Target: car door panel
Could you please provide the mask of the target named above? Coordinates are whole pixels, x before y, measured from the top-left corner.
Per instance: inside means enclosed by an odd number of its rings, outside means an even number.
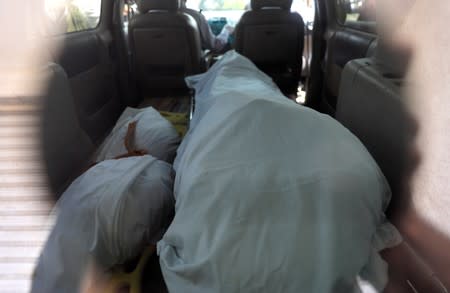
[[[114,61],[111,56],[112,40],[111,34],[107,31],[103,33],[97,30],[91,30],[66,35],[59,37],[57,41],[63,43],[62,48],[60,52],[54,52],[56,62],[62,66],[68,75],[72,92],[74,97],[78,116],[82,127],[86,132],[94,143],[99,143],[105,136],[114,124],[123,108],[119,98],[115,72]]]

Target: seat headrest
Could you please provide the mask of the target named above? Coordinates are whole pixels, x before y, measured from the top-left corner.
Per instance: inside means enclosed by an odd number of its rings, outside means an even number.
[[[141,14],[142,13],[146,13],[151,10],[163,10],[174,11],[179,9],[180,7],[180,0],[136,0],[136,3]]]
[[[385,42],[383,39],[379,39],[375,52],[374,56],[377,63],[383,65],[388,72],[392,75],[398,78],[403,78],[406,74],[408,70],[411,61],[412,53],[410,49],[406,48],[397,48],[393,47],[390,43]]]
[[[273,8],[271,7],[279,8],[283,10],[290,10],[292,5],[293,0],[251,0],[251,9],[254,10],[260,10],[264,8]]]

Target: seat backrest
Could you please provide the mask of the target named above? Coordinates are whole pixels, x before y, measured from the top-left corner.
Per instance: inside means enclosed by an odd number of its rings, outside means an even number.
[[[185,4],[185,0],[181,0],[181,6],[180,10],[184,13],[185,13],[191,16],[196,22],[198,26],[199,30],[202,47],[202,49],[210,49],[214,47],[214,41],[209,35],[209,30],[210,28],[208,24],[202,23],[207,20],[202,19],[202,14],[198,11],[193,9],[187,8]]]
[[[150,96],[156,91],[167,89],[185,88],[184,76],[200,73],[205,70],[205,66],[198,27],[195,20],[190,16],[181,12],[179,0],[141,0],[137,2],[140,14],[135,16],[129,23],[129,38],[134,67],[134,72],[139,89],[144,96]]]
[[[401,94],[401,79],[385,73],[385,68],[379,66],[373,58],[357,59],[348,62],[343,71],[339,95],[337,103],[336,118],[340,122],[358,137],[367,148],[379,165],[390,185],[393,193],[393,197],[390,208],[396,209],[403,204],[403,200],[397,197],[402,191],[405,179],[406,167],[409,160],[407,149],[411,144],[415,134],[414,124],[406,111],[408,102]]]
[[[337,103],[336,118],[340,122],[358,137],[367,148],[379,165],[386,177],[391,187],[393,194],[390,211],[395,213],[405,205],[405,199],[401,197],[405,192],[405,183],[413,170],[416,162],[414,151],[410,148],[414,145],[414,141],[418,128],[417,124],[409,111],[412,100],[407,96],[402,94],[403,79],[407,65],[407,60],[397,66],[393,66],[392,59],[408,59],[405,53],[401,56],[386,52],[378,45],[375,56],[368,58],[352,60],[345,65],[342,75],[339,94]]]
[[[116,69],[113,61],[110,57],[110,49],[109,45],[103,41],[101,36],[94,32],[87,32],[80,36],[69,36],[74,38],[67,41],[61,53],[54,51],[51,53],[56,57],[54,61],[62,67],[69,79],[70,88],[74,100],[79,121],[82,128],[96,145],[100,144],[112,128],[123,110],[122,100],[119,93],[119,89],[116,84],[117,80],[115,74]]]
[[[45,69],[50,76],[48,88],[43,100],[42,126],[41,135],[43,158],[47,173],[50,186],[55,195],[59,197],[65,189],[87,166],[90,162],[91,156],[95,149],[94,145],[87,134],[81,128],[67,75],[59,65],[51,64]]]
[[[244,13],[236,27],[235,34],[235,41],[234,46],[237,52],[247,57],[251,60],[261,69],[270,75],[274,72],[287,70],[296,74],[300,77],[302,66],[302,59],[304,40],[304,23],[302,17],[297,13],[292,13],[290,10],[292,4],[292,0],[251,0],[251,10]]]
[[[412,82],[404,78],[408,68],[410,53],[403,51],[396,52],[378,43],[373,57],[353,60],[345,65],[342,75],[336,113],[336,119],[340,122],[361,140],[378,164],[389,183],[392,191],[392,197],[388,212],[389,218],[405,237],[405,244],[383,251],[382,255],[389,264],[389,284],[385,292],[409,292],[413,287],[415,292],[447,292],[442,282],[448,280],[445,262],[439,262],[446,257],[439,248],[448,247],[448,239],[434,227],[429,225],[422,215],[411,208],[412,181],[414,173],[420,162],[420,154],[416,149],[416,138],[420,126],[411,111],[414,100],[408,93]],[[407,283],[407,289],[400,290]]]

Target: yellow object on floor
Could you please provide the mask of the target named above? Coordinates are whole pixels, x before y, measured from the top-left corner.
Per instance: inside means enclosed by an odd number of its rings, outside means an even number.
[[[110,280],[105,293],[113,293],[120,292],[121,288],[128,287],[130,293],[139,293],[142,291],[141,288],[143,272],[144,268],[147,263],[149,259],[155,251],[155,246],[149,246],[144,252],[140,259],[138,264],[135,269],[135,270],[129,273],[121,272],[117,272],[113,273]]]
[[[188,127],[189,118],[189,114],[187,113],[179,113],[163,111],[159,111],[160,114],[165,118],[172,123],[175,128],[180,136],[182,137],[186,134]]]

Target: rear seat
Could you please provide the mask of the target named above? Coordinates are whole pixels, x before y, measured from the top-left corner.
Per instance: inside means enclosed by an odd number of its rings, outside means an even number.
[[[398,55],[380,46],[373,57],[354,60],[347,63],[343,71],[337,105],[336,118],[340,122],[361,140],[377,162],[389,182],[393,194],[388,216],[394,224],[399,224],[408,208],[409,181],[417,163],[416,155],[412,148],[418,127],[412,116],[408,111],[410,100],[401,92],[408,61],[404,54]],[[387,250],[382,253],[389,265],[390,282],[386,292],[412,292],[410,286],[414,286],[417,292],[446,292],[438,279],[406,241],[400,246]]]
[[[43,160],[48,173],[50,187],[58,198],[65,189],[80,173],[90,163],[89,160],[95,149],[94,144],[84,130],[81,128],[74,101],[67,76],[64,70],[58,65],[54,64],[50,64],[46,70],[50,76],[48,89],[44,99],[42,118],[43,123],[41,137],[42,144]]]
[[[243,14],[236,27],[235,32],[235,40],[234,45],[237,52],[245,56],[254,62],[260,69],[273,78],[275,82],[284,94],[288,95],[297,92],[298,85],[301,77],[302,65],[302,55],[304,46],[305,26],[302,18],[297,12],[291,12],[292,0],[283,1],[261,0],[251,0],[251,9]]]
[[[197,74],[205,71],[206,65],[201,47],[200,34],[195,20],[187,14],[180,12],[180,4],[178,0],[148,0],[136,2],[140,13],[130,20],[129,27],[129,43],[132,54],[132,65],[139,92],[142,97],[165,95],[181,92],[183,95],[187,90],[183,77],[190,75]]]
[[[328,96],[327,101],[322,101],[322,106],[326,111],[328,113],[335,115],[335,108],[344,67],[350,60],[371,57],[374,55],[374,49],[377,43],[377,39],[347,31],[339,31],[331,34],[329,41],[329,48],[334,48],[327,51],[326,55],[325,70],[325,83],[324,92]]]
[[[409,148],[418,128],[408,111],[408,98],[401,95],[404,71],[387,66],[385,62],[379,59],[387,58],[379,49],[374,57],[353,60],[347,63],[343,70],[336,112],[336,119],[354,133],[368,149],[379,165],[386,177],[392,189],[393,194],[403,194],[402,186],[409,167],[407,163],[411,161]],[[404,204],[403,199],[394,199],[391,207]]]

